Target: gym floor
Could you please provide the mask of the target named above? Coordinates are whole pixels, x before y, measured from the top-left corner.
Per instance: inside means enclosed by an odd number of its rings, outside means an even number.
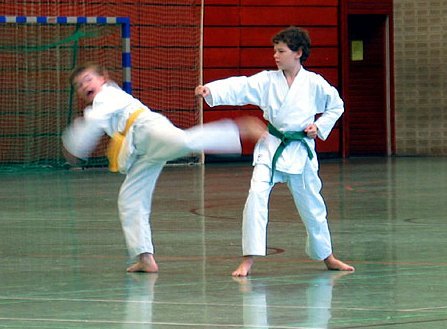
[[[305,231],[285,185],[277,185],[272,193],[268,242],[269,256],[257,259],[250,276],[244,279],[231,278],[231,273],[240,261],[241,217],[252,169],[250,163],[212,163],[205,166],[167,166],[161,175],[154,197],[152,223],[159,274],[129,274],[125,272],[128,260],[116,208],[117,192],[124,177],[101,169],[73,170],[38,169],[33,171],[4,168],[0,171],[0,219],[0,328],[154,328],[399,328],[447,328],[447,158],[397,158],[376,158],[330,159],[320,160],[320,175],[323,181],[323,194],[327,203],[335,256],[357,267],[354,273],[328,272],[322,263],[309,260],[304,251]]]

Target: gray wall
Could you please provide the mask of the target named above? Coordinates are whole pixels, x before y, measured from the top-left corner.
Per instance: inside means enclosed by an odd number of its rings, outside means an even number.
[[[447,155],[447,0],[394,0],[394,27],[395,85],[396,135],[397,155]]]

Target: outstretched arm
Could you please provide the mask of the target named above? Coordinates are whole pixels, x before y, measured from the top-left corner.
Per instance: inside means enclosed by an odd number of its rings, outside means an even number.
[[[267,72],[261,72],[250,77],[242,76],[236,76],[210,82],[205,85],[200,85],[196,87],[195,92],[196,95],[204,98],[208,105],[212,107],[222,105],[230,105],[239,106],[251,104],[259,106],[260,105],[265,94],[265,90],[268,86],[270,79]]]

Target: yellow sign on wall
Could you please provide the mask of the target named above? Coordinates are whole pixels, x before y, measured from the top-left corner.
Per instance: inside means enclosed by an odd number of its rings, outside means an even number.
[[[351,60],[354,61],[361,61],[364,59],[364,55],[363,42],[362,40],[352,40],[351,43]]]

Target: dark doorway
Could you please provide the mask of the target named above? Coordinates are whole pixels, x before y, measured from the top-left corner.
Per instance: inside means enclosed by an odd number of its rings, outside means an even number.
[[[349,60],[344,62],[348,64],[347,72],[348,76],[345,94],[348,101],[346,114],[347,118],[344,128],[348,130],[346,135],[347,139],[344,144],[347,149],[345,153],[349,156],[378,155],[389,155],[391,151],[391,136],[389,86],[389,48],[387,15],[348,15]]]

